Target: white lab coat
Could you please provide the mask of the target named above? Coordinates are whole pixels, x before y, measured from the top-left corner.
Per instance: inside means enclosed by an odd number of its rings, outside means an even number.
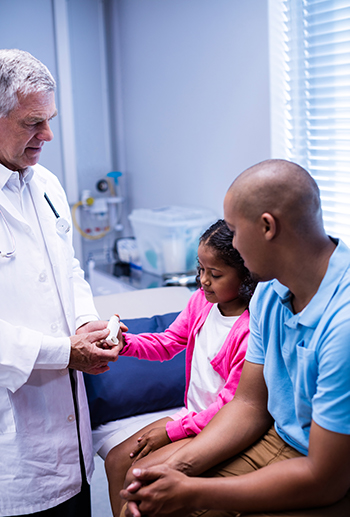
[[[73,335],[79,325],[92,319],[98,319],[90,289],[72,249],[72,230],[63,235],[57,233],[55,216],[44,197],[46,192],[60,216],[71,221],[69,206],[64,192],[56,177],[40,165],[35,165],[30,188],[51,263],[66,321],[55,321],[50,314],[47,286],[45,286],[44,261],[33,232],[22,216],[9,201],[1,189],[0,194],[0,207],[16,241],[16,253],[14,259],[0,258],[0,512],[0,516],[17,515],[38,512],[57,505],[80,492],[81,479],[75,414],[67,365],[70,351],[68,334]],[[93,469],[92,444],[88,406],[81,372],[75,372],[77,383],[77,397],[79,406],[80,434],[88,481],[90,481]],[[53,353],[49,363],[38,369],[34,368],[44,334],[51,337]],[[0,217],[0,249],[11,250],[10,238],[3,221]]]

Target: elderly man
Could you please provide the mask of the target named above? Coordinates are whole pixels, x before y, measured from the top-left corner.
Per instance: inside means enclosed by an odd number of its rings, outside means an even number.
[[[145,468],[145,463],[134,466],[132,483],[120,494],[129,501],[126,515],[140,516],[187,515],[193,511],[208,517],[248,516],[261,517],[346,517],[350,514],[350,251],[344,243],[326,235],[323,226],[318,187],[309,174],[296,164],[281,160],[269,160],[256,165],[242,173],[231,185],[224,202],[225,220],[234,233],[233,244],[239,251],[249,269],[261,280],[251,302],[250,338],[241,380],[234,399],[223,408],[200,434],[173,455],[165,465]]]
[[[49,123],[57,113],[54,96],[55,82],[47,68],[27,52],[16,50],[0,50],[0,284],[1,288],[0,307],[0,516],[37,515],[64,516],[90,516],[90,501],[89,484],[93,469],[90,423],[82,372],[99,373],[108,370],[108,362],[116,360],[117,350],[103,350],[95,344],[109,335],[105,322],[99,322],[90,290],[73,252],[69,208],[63,191],[56,177],[37,163],[44,143],[54,138]],[[61,218],[56,218],[55,210]]]

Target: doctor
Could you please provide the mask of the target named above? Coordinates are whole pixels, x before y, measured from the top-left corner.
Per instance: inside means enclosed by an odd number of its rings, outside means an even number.
[[[34,515],[90,517],[90,498],[89,485],[93,469],[90,423],[82,372],[99,373],[108,370],[108,362],[117,360],[117,351],[100,349],[95,343],[108,335],[105,322],[100,322],[93,303],[91,292],[73,252],[69,209],[64,192],[55,176],[37,163],[44,143],[53,139],[50,122],[57,114],[54,95],[55,82],[47,68],[27,52],[16,50],[0,50],[0,340],[0,516]]]

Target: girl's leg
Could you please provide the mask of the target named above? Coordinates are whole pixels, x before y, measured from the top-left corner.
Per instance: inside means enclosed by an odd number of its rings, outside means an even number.
[[[109,493],[112,510],[114,517],[119,517],[121,506],[121,500],[119,496],[119,492],[123,488],[125,476],[128,470],[131,466],[134,460],[133,458],[130,458],[130,454],[137,445],[137,439],[145,433],[156,427],[160,427],[165,426],[168,421],[173,420],[169,417],[165,417],[150,424],[139,431],[109,451],[105,461],[105,467],[109,485]]]

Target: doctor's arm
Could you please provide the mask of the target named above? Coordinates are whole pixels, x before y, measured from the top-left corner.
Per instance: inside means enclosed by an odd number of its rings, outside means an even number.
[[[117,360],[118,350],[103,350],[93,343],[106,337],[108,330],[104,329],[69,337],[53,337],[23,326],[14,325],[4,320],[0,320],[0,388],[6,388],[14,393],[25,384],[34,370],[62,370],[69,366],[86,371],[91,368],[98,371],[91,373],[99,373],[108,369],[107,362]]]
[[[106,338],[109,332],[106,328],[107,322],[101,321],[94,321],[85,325],[78,329],[76,335],[68,337],[54,338],[51,336],[42,335],[40,348],[33,369],[63,369],[68,367],[74,369],[93,374],[102,373],[108,370],[108,361],[115,361],[118,357],[118,351],[117,347],[109,350],[103,350],[98,346],[101,341]]]
[[[76,336],[70,336],[70,354],[68,367],[88,373],[93,374],[98,374],[109,370],[108,362],[117,360],[119,352],[119,348],[115,347],[108,349],[104,349],[97,345],[108,336],[109,332],[106,328],[108,322],[99,320],[98,314],[94,305],[93,298],[90,286],[84,277],[84,273],[80,266],[79,261],[74,257],[73,248],[71,248],[72,254],[72,270],[73,282],[76,331]]]

